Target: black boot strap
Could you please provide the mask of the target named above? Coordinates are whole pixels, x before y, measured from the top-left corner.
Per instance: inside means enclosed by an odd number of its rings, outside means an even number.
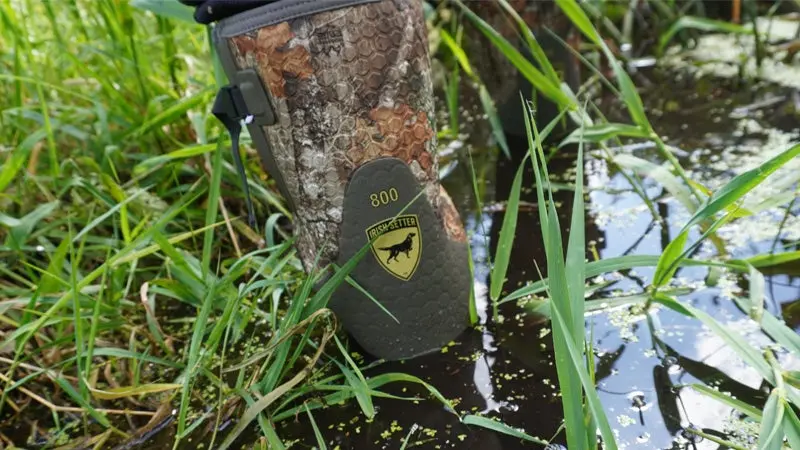
[[[244,119],[246,123],[250,122],[253,116],[248,113],[246,104],[238,86],[224,86],[218,93],[211,111],[225,127],[230,135],[232,143],[231,148],[233,158],[244,191],[248,215],[248,223],[252,228],[256,229],[256,222],[254,209],[249,189],[247,177],[241,158],[239,150],[239,140],[242,129],[240,121]]]

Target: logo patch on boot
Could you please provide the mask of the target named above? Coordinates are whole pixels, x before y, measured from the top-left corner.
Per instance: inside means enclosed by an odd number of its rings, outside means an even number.
[[[417,215],[402,215],[395,218],[389,218],[374,225],[365,231],[369,240],[375,239],[372,244],[372,251],[375,257],[384,269],[396,277],[406,281],[412,277],[418,265],[421,254],[421,234]]]

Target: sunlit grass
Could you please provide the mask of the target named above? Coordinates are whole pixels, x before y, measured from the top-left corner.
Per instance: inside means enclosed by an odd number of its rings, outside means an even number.
[[[229,141],[207,110],[220,76],[208,51],[207,30],[192,23],[186,8],[159,1],[68,1],[0,0],[0,243],[0,414],[13,414],[28,400],[56,424],[51,439],[68,437],[65,425],[70,414],[84,417],[77,434],[91,435],[91,446],[131,437],[126,415],[139,426],[176,409],[177,444],[237,413],[237,426],[212,439],[222,448],[230,447],[249,425],[257,424],[264,448],[284,448],[275,423],[301,416],[310,420],[318,447],[326,445],[312,415],[329,404],[352,400],[368,418],[376,414],[373,399],[387,383],[415,383],[450,411],[455,409],[436,387],[405,373],[387,373],[366,378],[361,360],[352,358],[338,335],[336,317],[325,307],[331,292],[346,279],[352,263],[341,268],[319,289],[314,289],[326,267],[306,277],[279,220],[292,218],[253,155],[246,160],[259,216],[267,219],[257,232],[246,224],[236,171],[226,158]],[[798,376],[744,340],[738,332],[681,300],[688,292],[670,285],[677,268],[691,265],[726,269],[749,276],[749,296],[734,299],[778,345],[800,355],[800,337],[763,307],[763,277],[758,270],[800,259],[797,252],[757,255],[747,259],[693,260],[690,252],[722,225],[747,214],[740,199],[800,152],[797,144],[712,193],[689,177],[649,119],[634,83],[595,27],[596,12],[572,0],[558,0],[558,6],[611,66],[614,80],[602,80],[625,103],[631,123],[609,123],[560,79],[532,32],[506,1],[497,3],[515,25],[535,64],[460,1],[451,3],[465,18],[441,34],[443,52],[454,58],[446,76],[450,139],[467,130],[458,119],[460,81],[467,80],[475,87],[498,147],[509,153],[493,101],[462,44],[464,26],[476,26],[542,94],[560,107],[563,115],[540,130],[525,104],[530,148],[513,181],[492,270],[490,297],[494,307],[536,294],[545,294],[536,311],[551,317],[568,447],[593,448],[598,429],[608,449],[616,445],[594,385],[593,355],[585,338],[584,314],[624,304],[660,305],[696,319],[715,332],[773,387],[763,411],[699,384],[694,389],[747,415],[761,424],[760,448],[776,448],[783,439],[800,449],[800,422],[796,416]],[[590,145],[598,147],[623,173],[656,216],[639,177],[653,178],[693,215],[662,254],[629,256],[585,262],[582,166]],[[517,223],[522,174],[529,163],[535,176],[542,238],[546,244],[547,278],[507,293],[505,282]],[[564,116],[581,125],[562,143],[579,146],[568,246],[564,251],[542,143]],[[585,280],[614,271],[646,266],[657,268],[653,284],[639,294],[609,300],[584,302]],[[746,27],[687,17],[676,20],[659,41],[662,46],[691,29],[750,33]],[[663,163],[612,153],[606,143],[624,138],[653,141]],[[542,445],[547,442],[487,417],[466,414],[461,421]],[[600,19],[604,31],[621,40],[629,40],[630,30]],[[688,241],[696,227],[701,238]],[[137,6],[160,14],[144,14]]]
[[[573,0],[557,0],[561,9],[607,60],[617,81],[619,97],[628,110],[633,125],[591,121],[587,110],[579,105],[574,94],[563,98],[531,63],[521,57],[518,51],[463,4],[454,1],[491,41],[538,89],[561,107],[572,111],[580,126],[561,145],[592,143],[602,146],[605,141],[622,137],[652,140],[668,165],[663,166],[628,155],[612,155],[610,161],[621,167],[652,178],[664,186],[693,215],[661,255],[656,255],[645,263],[657,266],[652,287],[629,302],[659,303],[681,313],[697,318],[714,331],[750,365],[775,387],[765,410],[759,448],[779,448],[784,435],[789,438],[797,433],[793,420],[783,420],[788,403],[798,404],[796,391],[786,390],[787,376],[768,351],[765,358],[740,336],[705,313],[678,301],[674,295],[664,293],[678,266],[685,264],[722,264],[731,269],[750,274],[750,299],[739,299],[740,306],[762,325],[765,333],[793,352],[797,352],[796,344],[786,340],[793,332],[764,310],[763,276],[746,261],[717,262],[689,260],[689,254],[706,239],[712,238],[724,257],[724,251],[714,233],[718,226],[750,213],[740,207],[739,200],[776,170],[799,155],[800,145],[794,145],[757,167],[738,176],[712,194],[696,180],[691,180],[649,121],[640,97],[630,78],[578,3]],[[573,248],[582,248],[583,210],[574,211],[567,258],[572,254],[570,278],[564,273],[565,262],[558,226],[552,226],[557,217],[542,189],[550,184],[546,172],[539,174],[544,155],[541,151],[538,160],[534,157],[540,219],[546,250],[548,279],[520,289],[499,301],[512,243],[520,188],[521,171],[514,179],[494,262],[491,297],[495,305],[536,293],[547,292],[546,304],[536,303],[536,311],[550,316],[553,323],[555,351],[565,417],[566,437],[570,447],[584,448],[589,444],[578,413],[584,402],[598,425],[606,445],[614,447],[614,436],[604,426],[607,420],[601,406],[590,396],[584,400],[576,383],[588,379],[581,357],[583,346],[583,287],[589,271],[594,276],[605,273],[603,265],[613,270],[635,266],[646,261],[637,256],[624,257],[614,261],[593,261],[586,275],[576,268],[584,267],[582,252],[578,261]],[[718,29],[724,26],[712,21],[683,19],[677,21],[662,37],[662,46],[683,28]],[[700,226],[701,237],[685,249],[690,228]],[[534,122],[533,134],[529,128],[530,147],[540,146]],[[572,320],[580,320],[580,333],[570,337],[569,331],[578,327]],[[570,301],[572,288],[581,293],[579,301]],[[573,206],[584,203],[577,192]],[[575,186],[583,184],[580,169]],[[731,25],[729,31],[741,32],[739,26]],[[517,22],[524,34],[526,26]],[[584,384],[583,389],[593,388]]]

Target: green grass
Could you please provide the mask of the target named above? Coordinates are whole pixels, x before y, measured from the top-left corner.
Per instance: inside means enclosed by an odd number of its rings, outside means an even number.
[[[307,277],[279,220],[292,217],[249,148],[245,158],[257,215],[266,219],[258,232],[247,225],[237,170],[227,159],[230,142],[208,108],[221,74],[210,53],[207,30],[192,23],[185,8],[159,1],[70,0],[62,2],[0,0],[0,305],[0,415],[12,415],[27,403],[25,413],[53,419],[52,440],[86,436],[96,448],[131,436],[126,414],[140,427],[164,408],[177,410],[177,446],[205,428],[237,415],[236,426],[212,440],[218,448],[231,448],[249,427],[257,427],[261,448],[284,448],[276,423],[307,417],[319,449],[326,446],[313,414],[328,405],[351,400],[368,418],[377,414],[373,399],[390,396],[380,389],[390,383],[413,383],[452,412],[450,401],[424,380],[399,372],[365,377],[363,363],[350,355],[327,301],[335,287],[347,281],[357,259],[339,268],[320,268]],[[458,120],[460,85],[468,81],[477,94],[498,148],[510,153],[493,100],[463,44],[465,26],[474,26],[546,97],[558,105],[563,114],[540,130],[526,101],[520,111],[528,128],[528,154],[514,177],[492,269],[490,295],[494,308],[542,293],[543,299],[528,304],[551,318],[568,447],[594,448],[598,429],[607,448],[617,446],[595,386],[592,343],[585,340],[584,315],[613,305],[636,304],[649,308],[658,304],[705,324],[772,386],[764,411],[698,384],[695,390],[739,410],[761,424],[759,448],[778,448],[784,438],[792,447],[800,447],[800,420],[796,417],[798,377],[715,318],[683,301],[686,292],[669,285],[678,268],[691,265],[726,269],[749,276],[750,294],[734,300],[777,344],[798,354],[800,338],[779,319],[764,309],[763,270],[799,260],[797,251],[759,255],[743,260],[694,260],[691,253],[705,238],[720,242],[714,230],[751,212],[741,206],[742,197],[800,152],[797,144],[712,193],[688,175],[650,121],[634,83],[596,26],[619,41],[630,41],[630,12],[620,28],[600,11],[571,0],[557,0],[557,5],[589,42],[580,57],[596,75],[603,73],[589,61],[606,57],[614,80],[601,80],[626,105],[630,123],[609,123],[586,97],[587,85],[574,92],[561,80],[531,30],[506,0],[497,4],[519,30],[519,46],[510,42],[458,0],[446,4],[459,13],[451,22],[433,20],[441,43],[436,55],[446,66],[446,103],[451,115],[443,136],[452,140],[468,129]],[[689,211],[691,218],[661,255],[636,255],[586,262],[582,169],[591,145],[619,169],[657,217],[640,178],[657,181]],[[529,165],[535,175],[541,237],[545,243],[547,278],[507,293],[506,281],[517,223],[523,172]],[[581,125],[563,143],[579,146],[572,215],[565,250],[542,143],[565,115]],[[657,269],[654,282],[640,293],[608,301],[584,301],[587,278],[644,265]],[[677,14],[661,1],[651,2],[666,22],[659,44],[683,40],[690,29],[745,33],[747,28]],[[624,138],[653,141],[661,162],[612,153],[608,144]],[[464,415],[460,421],[541,445],[548,442],[486,416]],[[319,290],[312,288],[325,270],[335,273]],[[476,199],[484,189],[471,162]],[[520,45],[526,47],[534,61],[524,58]],[[68,426],[76,412],[82,421]]]
[[[794,333],[769,313],[765,320],[763,281],[761,274],[747,261],[724,262],[688,260],[688,256],[705,239],[714,238],[722,257],[726,255],[714,233],[720,225],[751,213],[740,209],[739,200],[752,189],[766,180],[768,176],[800,153],[800,144],[794,145],[757,167],[738,176],[712,194],[695,180],[691,180],[649,121],[641,99],[629,76],[595,28],[583,9],[573,0],[557,0],[558,6],[610,65],[618,86],[616,92],[627,109],[633,125],[606,122],[596,123],[590,119],[587,109],[578,104],[574,94],[562,98],[531,63],[522,58],[516,49],[462,3],[453,1],[465,14],[538,90],[562,107],[573,112],[580,126],[562,144],[579,144],[577,187],[581,185],[582,149],[583,143],[594,143],[604,148],[604,141],[621,137],[645,139],[653,141],[667,165],[659,165],[627,155],[613,155],[608,159],[622,169],[629,169],[654,179],[683,204],[692,216],[662,254],[647,262],[656,266],[653,284],[640,295],[631,297],[629,302],[659,303],[678,312],[698,319],[717,334],[766,380],[775,387],[765,408],[758,448],[780,448],[784,435],[790,440],[798,431],[793,420],[783,420],[784,410],[791,410],[790,403],[800,407],[796,392],[784,387],[791,377],[768,352],[763,356],[734,331],[719,323],[706,313],[678,301],[673,295],[662,292],[682,263],[720,265],[750,273],[750,299],[738,299],[740,306],[762,325],[763,331],[787,349],[797,352],[796,343],[787,340]],[[604,412],[591,382],[593,365],[584,363],[583,294],[587,268],[584,264],[582,196],[576,191],[569,243],[565,259],[557,216],[550,197],[543,195],[550,180],[543,166],[545,160],[535,122],[529,119],[533,126],[528,128],[530,155],[534,165],[542,238],[545,244],[548,279],[520,289],[499,301],[512,246],[520,188],[521,170],[514,178],[492,270],[491,299],[496,305],[546,291],[546,301],[535,303],[536,312],[547,314],[553,322],[554,345],[565,419],[567,443],[572,448],[589,448],[593,443],[595,430],[584,427],[588,423],[597,424],[607,448],[615,448],[615,441]],[[743,28],[703,19],[684,18],[676,21],[660,40],[662,48],[675,34],[685,28],[742,32]],[[643,263],[642,257],[631,256],[612,261],[594,261],[592,276]],[[700,226],[701,237],[686,249],[689,229]],[[525,23],[517,22],[522,32],[527,35]],[[582,421],[581,411],[591,418],[586,422]],[[758,255],[753,260],[761,260],[770,256]]]
[[[3,164],[0,173],[3,230],[0,343],[13,351],[2,365],[2,414],[18,409],[20,400],[33,399],[59,423],[61,414],[82,410],[101,426],[86,424],[81,433],[102,435],[110,427],[122,438],[129,436],[122,412],[149,417],[162,405],[174,405],[178,412],[176,445],[194,431],[220,417],[199,411],[196,405],[212,403],[219,412],[258,397],[244,412],[243,427],[256,418],[267,440],[276,438],[270,417],[292,407],[281,400],[310,385],[309,377],[319,372],[340,374],[323,382],[341,397],[369,398],[380,385],[354,390],[343,376],[354,373],[363,380],[357,365],[339,373],[329,355],[324,369],[300,370],[307,355],[338,354],[326,345],[337,325],[324,307],[329,295],[353,267],[342,268],[322,290],[312,295],[313,278],[304,276],[290,242],[276,245],[277,217],[291,217],[269,183],[253,186],[259,215],[268,218],[264,237],[246,225],[236,171],[224,157],[230,141],[208,111],[216,79],[204,28],[145,14],[126,3],[109,1],[49,3],[3,1],[0,5],[4,26],[0,36],[5,52],[1,61],[3,84],[2,122]],[[270,323],[273,335],[263,356],[229,374],[223,371],[233,350],[256,355],[265,331],[258,323]],[[22,17],[44,17],[60,26],[40,27]],[[248,170],[264,179],[256,158],[248,158]],[[47,368],[57,368],[70,378],[46,378]],[[53,392],[51,399],[35,396],[36,392]],[[270,299],[267,310],[259,306],[259,299]],[[229,445],[235,434],[229,434],[221,444]],[[234,375],[233,385],[222,379]]]
[[[551,189],[547,189],[547,199],[544,194],[549,176],[545,162],[541,138],[532,114],[526,109],[529,152],[536,180],[540,222],[545,248],[548,278],[548,291],[551,307],[555,356],[564,413],[568,446],[575,448],[596,448],[597,440],[595,426],[599,428],[605,448],[616,449],[616,442],[594,386],[593,364],[586,365],[584,313],[585,269],[585,241],[583,183],[583,142],[579,144],[577,163],[576,184],[566,258],[563,253],[561,229]]]

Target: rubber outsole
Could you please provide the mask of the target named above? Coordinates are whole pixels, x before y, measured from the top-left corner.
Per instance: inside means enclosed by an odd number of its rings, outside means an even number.
[[[373,356],[389,360],[406,359],[439,349],[458,336],[468,325],[468,306],[471,284],[467,244],[449,240],[425,195],[408,166],[398,158],[380,158],[365,164],[356,170],[347,186],[343,211],[338,264],[343,265],[373,239],[371,251],[365,255],[350,275],[354,280],[398,320],[393,319],[370,298],[351,285],[342,285],[334,294],[329,305],[360,345]]]

